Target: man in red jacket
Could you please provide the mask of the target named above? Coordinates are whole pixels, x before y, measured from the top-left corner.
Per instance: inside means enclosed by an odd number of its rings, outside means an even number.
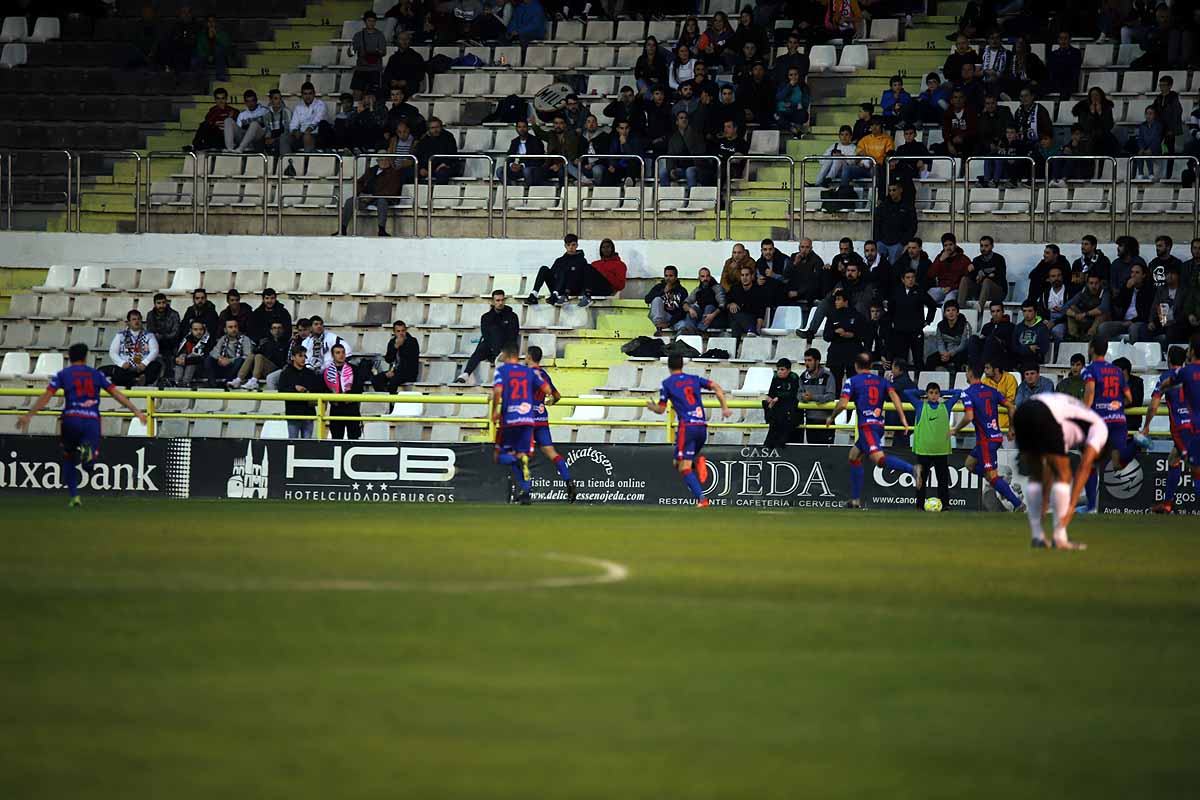
[[[627,267],[615,249],[615,245],[611,239],[605,238],[600,243],[600,259],[591,264],[585,278],[585,291],[579,302],[582,307],[590,303],[592,295],[607,296],[618,295],[626,286]]]
[[[959,246],[953,233],[945,233],[941,239],[943,249],[934,259],[928,275],[930,286],[928,293],[939,305],[948,300],[957,299],[961,279],[966,275],[971,262]]]
[[[214,99],[215,103],[210,109],[194,135],[192,147],[196,151],[214,149],[219,150],[224,148],[224,124],[226,119],[232,118],[236,119],[238,111],[228,104],[228,91],[223,88],[219,88],[214,91]]]

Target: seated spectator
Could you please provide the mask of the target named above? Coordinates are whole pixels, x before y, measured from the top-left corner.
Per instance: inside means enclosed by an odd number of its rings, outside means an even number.
[[[1100,325],[1109,319],[1111,312],[1111,303],[1109,290],[1105,286],[1099,273],[1088,273],[1083,289],[1074,294],[1068,301],[1063,311],[1066,321],[1066,336],[1069,340],[1079,342],[1090,341],[1098,335]]]
[[[1071,33],[1066,30],[1059,30],[1057,37],[1057,46],[1047,54],[1048,92],[1057,95],[1062,102],[1068,100],[1072,94],[1080,89],[1080,78],[1082,71],[1082,50],[1071,45]]]
[[[643,161],[638,160],[645,152],[644,144],[632,133],[630,120],[621,120],[614,123],[614,132],[608,143],[608,155],[630,156],[630,158],[614,159],[607,159],[597,162],[597,166],[603,169],[599,182],[604,185],[615,186],[624,183],[630,186],[642,180]]]
[[[826,28],[834,38],[841,38],[843,45],[849,45],[857,35],[861,35],[863,27],[863,17],[856,0],[830,0],[826,20]]]
[[[820,186],[828,186],[834,181],[839,179],[840,174],[846,165],[851,164],[855,162],[840,159],[830,158],[821,161],[815,185]],[[823,156],[854,156],[857,152],[857,146],[852,140],[852,128],[847,125],[842,125],[839,130],[838,141],[828,147]]]
[[[990,320],[982,326],[978,335],[971,338],[968,347],[968,361],[980,370],[985,363],[994,364],[1003,370],[1009,368],[1014,362],[1012,354],[1012,341],[1015,328],[1005,311],[1002,301],[993,301],[989,306]]]
[[[953,375],[967,363],[969,343],[972,335],[972,329],[965,316],[961,314],[958,303],[952,299],[946,301],[943,307],[943,318],[938,324],[933,338],[934,350],[926,360],[925,367],[932,370],[947,370]]]
[[[1055,392],[1069,395],[1079,400],[1083,399],[1086,386],[1082,374],[1086,361],[1085,357],[1079,352],[1071,355],[1069,371],[1062,378],[1054,388]]]
[[[1148,271],[1151,281],[1156,288],[1162,287],[1167,281],[1167,271],[1173,267],[1182,273],[1183,263],[1171,253],[1174,244],[1172,237],[1165,235],[1160,235],[1155,238],[1155,257],[1148,263]]]
[[[543,286],[550,288],[549,303],[560,306],[573,296],[578,297],[583,296],[588,271],[590,266],[585,255],[579,248],[578,238],[574,233],[564,236],[564,254],[556,259],[551,266],[541,266],[537,274],[530,294],[525,301],[527,305],[535,305],[539,302],[538,295]]]
[[[1051,337],[1056,344],[1062,342],[1066,337],[1069,318],[1066,313],[1066,308],[1075,291],[1065,279],[1064,271],[1061,266],[1055,266],[1050,268],[1045,288],[1041,295],[1036,299],[1038,314],[1050,329]]]
[[[1042,259],[1030,270],[1028,278],[1029,284],[1027,298],[1035,300],[1043,294],[1051,267],[1060,267],[1065,275],[1069,269],[1069,263],[1062,254],[1057,244],[1047,244],[1044,249]]]
[[[366,152],[377,151],[385,146],[388,138],[388,110],[383,104],[377,103],[375,93],[365,92],[361,101],[356,102],[347,122],[349,148],[358,152]]]
[[[1145,172],[1145,180],[1160,179],[1165,172],[1165,162],[1135,157],[1138,156],[1161,157],[1163,153],[1164,131],[1162,125],[1158,120],[1156,107],[1152,105],[1144,107],[1145,120],[1136,128],[1135,135],[1127,141],[1126,151],[1131,157],[1131,167],[1134,180],[1142,180]]]
[[[412,155],[417,139],[410,129],[407,119],[400,119],[395,126],[387,144],[386,151],[401,156]],[[415,177],[415,171],[409,160],[397,158],[396,163],[401,172],[402,179],[405,184],[411,183]]]
[[[821,289],[822,274],[826,265],[820,255],[814,252],[812,238],[805,237],[800,240],[797,252],[792,256],[784,272],[784,280],[787,287],[786,292],[787,304],[809,306],[820,301],[823,296]]]
[[[583,105],[576,94],[572,93],[566,96],[565,105],[556,112],[562,115],[569,129],[579,134],[582,130],[589,112],[587,106]]]
[[[361,372],[353,367],[347,360],[348,354],[345,346],[339,342],[331,350],[331,362],[321,372],[325,392],[337,394],[361,394],[365,388],[365,379]],[[361,420],[332,419],[336,417],[356,417],[361,415],[361,407],[359,402],[330,402],[327,406],[329,437],[334,440],[343,439],[357,440],[362,436],[362,424]]]
[[[1028,163],[1023,158],[1031,155],[1032,150],[1029,144],[1021,139],[1015,126],[1010,125],[1005,132],[1005,138],[995,149],[994,154],[996,159],[985,162],[983,185],[1014,188],[1020,183],[1027,182],[1030,177]]]
[[[383,85],[392,88],[401,88],[409,95],[418,93],[422,90],[427,69],[423,56],[412,47],[413,36],[412,31],[401,29],[396,32],[396,50],[388,60],[383,75]]]
[[[979,303],[979,317],[982,319],[984,309],[989,307],[993,300],[1004,300],[1008,290],[1006,261],[1003,256],[994,251],[994,238],[984,235],[979,241],[980,255],[971,261],[959,285],[957,300],[964,305],[977,299]]]
[[[733,245],[730,258],[724,262],[720,281],[727,294],[735,286],[740,282],[740,271],[743,266],[748,266],[753,270],[757,270],[756,260],[750,256],[744,245],[740,242]]]
[[[386,370],[376,373],[371,380],[376,390],[395,394],[400,387],[416,382],[419,375],[420,363],[420,352],[417,340],[409,335],[406,323],[400,319],[393,323],[393,337],[389,340],[383,360]]]
[[[976,112],[968,106],[965,94],[956,87],[951,96],[951,106],[942,117],[943,142],[934,150],[942,155],[949,155],[963,160],[961,169],[965,169],[965,159],[975,154],[977,146],[978,120]]]
[[[764,129],[772,129],[774,125],[776,106],[776,87],[767,75],[765,65],[760,61],[752,65],[749,77],[738,84],[736,96],[744,112],[744,122],[755,124]]]
[[[290,339],[292,335],[292,321],[290,313],[284,304],[278,302],[277,294],[273,288],[267,287],[262,293],[262,303],[253,311],[248,334],[252,339],[256,338],[260,339],[270,334],[271,325],[277,321],[283,325],[285,335]],[[284,351],[285,356],[290,349],[290,345]],[[278,362],[282,368],[283,362]]]
[[[331,331],[325,329],[323,318],[314,315],[310,320],[310,330],[309,335],[301,340],[301,345],[305,348],[307,355],[307,367],[315,373],[319,373],[332,362],[331,349],[336,345],[340,345],[345,348],[347,357],[352,355],[348,344],[340,337]],[[302,334],[304,328],[302,320],[297,326]]]
[[[114,384],[128,388],[134,386],[153,386],[157,381],[162,369],[156,337],[144,327],[141,313],[135,309],[126,314],[126,327],[114,335],[108,352],[112,363],[101,369]]]
[[[747,5],[742,8],[739,14],[736,30],[728,43],[729,48],[736,51],[740,51],[743,45],[748,42],[754,43],[758,52],[765,55],[769,53],[769,34],[765,28],[755,23],[753,9]]]
[[[987,156],[994,155],[998,147],[1004,142],[1007,128],[1015,124],[1012,114],[1007,107],[999,105],[996,94],[989,93],[985,96],[983,110],[978,114],[977,135],[977,155]],[[980,181],[980,186],[986,186],[988,181],[981,176]],[[985,162],[985,168],[989,165],[993,162]]]
[[[960,32],[954,39],[955,43],[954,47],[944,62],[941,73],[950,81],[957,80],[963,73],[963,64],[970,64],[973,68],[983,62],[979,53],[970,45],[970,37]]]
[[[715,153],[721,162],[719,178],[724,176],[729,169],[731,175],[736,175],[737,171],[727,166],[731,158],[735,156],[742,156],[748,154],[748,143],[745,137],[741,135],[738,122],[733,119],[728,119],[723,122],[721,133],[713,142]]]
[[[1008,60],[1007,69],[999,80],[1004,92],[1011,97],[1026,89],[1030,89],[1035,97],[1044,94],[1047,81],[1047,69],[1039,56],[1031,51],[1028,39],[1024,36],[1018,36],[1014,41],[1013,49]]]
[[[693,80],[696,59],[692,57],[690,49],[685,45],[680,45],[675,48],[673,57],[667,66],[667,85],[673,90],[677,90],[682,83]]]
[[[223,125],[225,149],[240,153],[255,150],[257,143],[265,137],[265,129],[264,125],[268,112],[267,108],[259,105],[256,93],[252,90],[246,90],[243,96],[245,109],[237,115],[236,120],[231,116],[225,118]]]
[[[519,41],[523,44],[527,44],[531,41],[545,39],[547,30],[547,18],[544,10],[539,0],[512,0],[512,15],[508,24],[508,32],[510,39]]]
[[[580,151],[580,138],[577,132],[569,125],[566,117],[561,113],[556,113],[550,129],[544,128],[535,121],[533,125],[534,132],[545,144],[545,155],[563,156],[567,161],[564,174],[564,164],[556,160],[544,161],[539,169],[539,176],[544,176],[554,183],[561,183],[565,181],[565,174],[578,179],[579,175],[577,164]]]
[[[180,5],[177,11],[177,18],[165,34],[156,51],[160,62],[166,69],[179,73],[185,73],[192,69],[192,63],[197,47],[197,40],[202,32],[202,25],[193,15],[190,6]]]
[[[584,281],[584,293],[581,299],[582,306],[590,303],[593,296],[609,297],[618,295],[626,286],[627,267],[615,249],[615,244],[610,238],[604,238],[599,245],[599,259],[591,264],[591,269]]]
[[[725,13],[717,10],[713,15],[705,31],[700,38],[698,56],[702,60],[712,68],[718,68],[725,65],[725,59],[729,42],[733,39],[734,33]],[[732,66],[732,56],[728,66]]]
[[[765,288],[756,281],[755,268],[751,265],[741,267],[739,271],[739,282],[726,292],[726,311],[733,334],[739,340],[746,336],[756,336],[764,325],[769,299]]]
[[[694,84],[690,81],[682,83],[676,93],[676,99],[671,107],[673,116],[681,112],[688,114],[690,119],[700,110],[701,102],[699,97],[694,91]]]
[[[1088,234],[1081,237],[1080,248],[1081,256],[1071,266],[1071,284],[1080,290],[1085,284],[1088,276],[1096,273],[1103,284],[1107,284],[1111,269],[1111,264],[1108,258],[1098,249],[1098,241],[1095,236]]]
[[[228,318],[224,324],[225,334],[216,340],[209,349],[205,365],[205,377],[210,385],[232,385],[245,361],[254,355],[254,345],[251,339],[240,332],[240,328],[236,318]]]
[[[327,119],[327,110],[323,101],[317,98],[314,85],[307,81],[301,85],[301,101],[291,112],[289,151],[294,152],[300,150],[312,152],[318,149],[327,149],[333,141],[333,129]]]
[[[917,286],[927,288],[929,284],[929,273],[932,267],[932,262],[924,251],[922,240],[914,235],[906,245],[904,251],[893,263],[893,280],[898,282],[893,285],[893,289],[897,287],[904,272],[911,270],[916,274]]]
[[[223,88],[218,88],[213,92],[214,104],[206,114],[204,119],[198,127],[192,142],[193,151],[220,150],[225,143],[225,122],[237,114],[236,110],[228,104],[228,91]]]
[[[213,303],[207,299],[207,291],[202,288],[197,288],[192,293],[193,304],[185,311],[181,324],[182,330],[190,330],[191,321],[200,321],[204,324],[210,335],[214,339],[218,337],[222,328],[221,321]]]
[[[874,117],[874,103],[866,102],[860,105],[852,131],[852,141],[856,143],[871,132],[871,124]]]
[[[520,322],[515,312],[506,305],[506,293],[502,290],[493,290],[491,300],[491,308],[480,317],[480,337],[476,348],[468,359],[461,374],[455,378],[455,383],[468,383],[479,364],[485,361],[494,363],[506,345],[520,342]]]
[[[517,158],[498,165],[495,174],[496,180],[502,180],[507,167],[509,185],[523,182],[528,186],[539,185],[542,162],[534,161],[524,162]],[[545,155],[545,148],[541,139],[530,131],[528,120],[520,119],[515,124],[516,136],[510,141],[507,151],[507,156]]]
[[[953,106],[953,92],[961,92],[964,96],[966,106],[976,113],[982,107],[984,98],[989,90],[994,91],[994,87],[983,82],[980,78],[979,68],[965,63],[962,69],[962,74],[953,84],[951,97]]]
[[[198,382],[198,376],[203,375],[204,366],[212,338],[204,323],[199,320],[192,320],[188,334],[184,336],[175,349],[172,366],[173,385],[183,387],[194,387]]]
[[[805,82],[810,69],[810,59],[801,49],[801,41],[799,35],[794,31],[788,34],[786,42],[786,52],[775,57],[772,76],[777,85],[787,81],[788,70],[795,68],[799,71],[801,82]]]
[[[944,83],[936,72],[931,72],[926,77],[926,89],[918,95],[909,107],[909,117],[910,121],[927,125],[939,125],[950,107],[951,85]]]
[[[1130,280],[1134,265],[1141,265],[1149,278],[1149,268],[1145,261],[1140,255],[1140,246],[1137,239],[1131,236],[1122,236],[1117,238],[1117,258],[1111,264],[1109,284],[1115,300],[1121,288],[1131,286]]]
[[[698,52],[702,35],[703,35],[699,25],[698,18],[694,15],[686,17],[681,28],[677,42],[688,45],[694,52]]]
[[[695,67],[693,80],[692,81],[694,95],[704,103],[703,95],[706,91],[710,96],[709,104],[715,102],[719,96],[720,92],[720,88],[716,81],[710,77],[707,65],[702,61],[698,61]]]
[[[698,274],[698,282],[696,287],[686,298],[683,305],[684,317],[673,326],[677,333],[704,332],[718,323],[724,313],[726,303],[724,290],[707,267],[700,267]]]
[[[1015,398],[1015,406],[1019,407],[1032,397],[1038,394],[1055,392],[1054,383],[1048,378],[1041,375],[1039,363],[1030,361],[1022,366],[1022,372],[1023,378],[1018,387]]]
[[[809,110],[810,98],[807,86],[801,81],[799,68],[793,68],[788,71],[786,84],[779,88],[776,95],[776,124],[782,130],[789,132],[798,139],[806,131],[809,118]]]
[[[1032,155],[1035,161],[1035,177],[1040,180],[1047,177],[1047,164],[1051,163],[1051,159],[1061,154],[1062,147],[1054,142],[1053,132],[1043,131],[1040,135],[1038,144]],[[1056,167],[1058,162],[1053,162]]]
[[[291,111],[283,102],[281,92],[276,88],[272,88],[269,93],[267,110],[261,121],[263,128],[263,144],[267,155],[285,156],[289,154],[291,141],[290,134]]]
[[[369,9],[363,15],[364,27],[354,34],[346,55],[355,57],[355,67],[350,86],[352,90],[365,90],[373,86],[382,85],[383,61],[387,48],[387,41],[382,31],[377,28],[377,18],[375,12]]]
[[[1051,185],[1058,187],[1065,186],[1067,180],[1089,180],[1093,174],[1093,165],[1085,161],[1058,160],[1050,165]],[[1076,124],[1071,127],[1071,137],[1069,141],[1060,147],[1057,154],[1064,156],[1079,156],[1088,155],[1088,150],[1082,126]]]
[[[669,265],[664,268],[664,278],[652,287],[643,300],[649,307],[648,317],[654,323],[657,334],[672,331],[684,318],[686,314],[684,306],[688,293],[679,281],[677,267]]]
[[[594,114],[588,114],[585,120],[583,129],[579,136],[580,148],[580,179],[585,185],[598,183],[603,180],[605,169],[605,164],[593,157],[609,153],[611,132],[600,126],[598,119]]]
[[[1022,319],[1014,328],[1011,352],[1018,363],[1045,363],[1050,357],[1051,338],[1049,329],[1037,312],[1037,307],[1034,299],[1028,299],[1022,303]]]
[[[201,70],[214,69],[216,81],[229,81],[228,61],[233,48],[232,41],[228,33],[219,29],[216,16],[210,14],[206,19],[205,29],[197,36],[195,50],[191,65],[193,70]]]
[[[322,379],[307,367],[307,351],[302,347],[294,347],[291,351],[289,362],[280,373],[277,380],[278,391],[282,393],[322,394],[326,391]],[[315,420],[309,419],[287,419],[288,438],[292,439],[312,439]],[[291,417],[312,416],[316,414],[315,401],[295,400],[286,400],[284,404],[285,414]]]
[[[1000,30],[994,29],[987,33],[986,45],[980,49],[980,76],[990,91],[998,95],[1001,89],[1001,82],[1008,70],[1010,52],[1003,46]]]
[[[427,122],[417,108],[408,102],[411,93],[398,86],[393,86],[389,91],[389,98],[386,126],[388,130],[395,131],[400,122],[406,122],[408,130],[412,136],[419,140],[427,130]]]
[[[634,75],[639,93],[648,100],[654,87],[668,83],[668,66],[667,59],[659,45],[656,37],[650,36],[645,40],[642,54],[637,59],[634,69]]]
[[[750,78],[752,68],[755,63],[766,62],[754,42],[744,42],[737,52],[737,56],[733,63],[733,77],[735,82],[740,83]]]
[[[761,257],[756,261],[756,270],[758,274],[776,280],[782,280],[788,265],[788,257],[776,247],[773,239],[767,238],[761,241],[760,246]]]
[[[441,119],[435,116],[429,119],[427,132],[418,141],[414,153],[419,165],[418,177],[424,184],[432,171],[433,183],[441,185],[447,184],[451,179],[460,175],[463,169],[461,159],[447,158],[458,153],[456,136],[444,130]]]
[[[887,256],[880,252],[877,242],[869,240],[863,242],[863,260],[864,264],[861,269],[864,278],[873,285],[872,291],[878,295],[891,290],[892,282],[892,268]]]
[[[844,291],[837,289],[832,294],[832,308],[824,326],[823,337],[828,344],[826,361],[834,376],[835,383],[840,385],[851,368],[861,349],[861,331],[863,319],[856,309],[851,306],[849,299]]]
[[[957,298],[960,285],[968,272],[971,262],[959,246],[953,233],[948,232],[941,237],[942,249],[933,261],[928,276],[930,284],[928,291],[933,300],[940,304],[948,300],[953,300]]]
[[[1183,312],[1183,304],[1186,294],[1181,287],[1180,265],[1170,264],[1165,269],[1165,283],[1156,289],[1149,321],[1145,329],[1137,329],[1135,337],[1131,337],[1131,341],[1154,341],[1162,345],[1165,351],[1167,345],[1172,342],[1188,342],[1190,328]]]
[[[876,245],[890,263],[899,257],[908,241],[916,234],[918,222],[916,210],[911,201],[905,199],[902,185],[898,182],[894,181],[889,184],[887,194],[876,209],[874,229],[872,235]],[[890,285],[884,289],[890,293]]]
[[[239,323],[239,332],[247,332],[253,329],[253,312],[249,305],[240,302],[240,293],[235,289],[229,289],[226,295],[227,307],[221,311],[218,317],[219,329],[224,330],[226,321],[233,319]]]
[[[887,157],[895,148],[894,137],[884,132],[882,121],[879,117],[873,117],[869,134],[858,141],[855,155],[865,157],[857,163],[849,162],[840,175],[840,186],[849,187],[851,181],[857,178],[877,178],[876,167],[881,171],[877,175],[882,176],[882,168]]]
[[[603,110],[604,115],[612,119],[612,126],[615,131],[621,122],[628,122],[631,135],[638,135],[644,133],[646,126],[646,119],[644,105],[653,101],[653,89],[648,99],[640,101],[631,86],[622,86],[619,91],[617,99],[609,103]]]
[[[908,117],[908,107],[913,101],[911,95],[903,88],[903,77],[896,75],[890,79],[889,89],[884,91],[880,101],[881,110],[887,127],[893,130],[900,126],[901,122]]]
[[[356,102],[352,93],[348,92],[342,92],[335,108],[335,116],[333,124],[333,137],[334,147],[340,150],[348,150],[354,148],[350,127],[350,121],[355,112],[357,107],[361,107],[362,101]]]
[[[155,294],[153,298],[153,307],[148,311],[143,326],[156,338],[160,357],[165,361],[174,351],[182,330],[180,315],[171,307],[167,296],[161,292]]]
[[[666,186],[675,181],[684,180],[689,190],[696,186],[712,182],[715,177],[711,172],[711,165],[693,162],[687,157],[704,156],[708,154],[708,146],[704,139],[702,129],[691,125],[689,116],[684,112],[679,112],[676,116],[676,128],[669,140],[667,151],[672,160],[660,160],[658,166],[659,184]]]
[[[238,370],[237,375],[228,385],[234,389],[242,388],[253,390],[259,387],[260,381],[264,381],[268,375],[277,371],[286,366],[291,341],[282,321],[273,321],[270,326],[268,335],[264,337],[255,345],[253,354],[246,357]]]

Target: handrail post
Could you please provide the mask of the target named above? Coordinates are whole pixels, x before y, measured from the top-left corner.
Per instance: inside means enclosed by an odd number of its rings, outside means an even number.
[[[725,212],[726,216],[726,239],[731,239],[732,213],[733,206],[740,201],[732,196],[732,166],[735,161],[747,163],[747,174],[750,162],[784,162],[788,163],[787,204],[787,237],[790,241],[793,234],[795,201],[795,190],[794,176],[795,160],[788,155],[733,154],[725,162],[726,192]],[[781,198],[759,198],[758,202],[781,202]],[[739,202],[750,202],[748,199]]]
[[[351,162],[353,166],[351,180],[355,190],[349,221],[351,235],[358,236],[359,200],[363,198],[383,200],[391,210],[390,200],[402,200],[403,196],[357,195],[358,166],[359,160],[381,159],[386,158],[392,160],[395,167],[397,162],[411,162],[413,171],[412,185],[413,189],[412,202],[413,215],[412,224],[412,238],[419,238],[420,219],[418,206],[419,166],[415,156],[408,154],[401,154],[382,152],[370,152],[353,155]],[[337,155],[338,214],[339,226],[348,222],[342,216],[345,203],[345,173],[344,166],[345,160]]]
[[[569,231],[569,183],[570,177],[568,172],[571,162],[564,156],[555,154],[545,155],[519,155],[515,154],[503,156],[502,182],[503,190],[501,238],[507,238],[508,197],[509,175],[508,164],[514,161],[546,161],[559,162],[562,166],[560,177],[562,191],[560,197],[562,208],[562,232],[564,237]],[[583,173],[578,173],[581,178]]]
[[[157,428],[156,411],[156,406],[155,397],[152,395],[147,397],[146,415],[147,419],[147,436],[151,438],[156,437]]]
[[[488,238],[492,237],[492,201],[495,161],[490,155],[482,154],[459,153],[453,156],[433,156],[430,160],[430,165],[439,160],[483,160],[487,171],[488,189],[485,206],[488,228]],[[432,238],[433,208],[433,170],[430,168],[427,183],[426,231],[425,238]],[[414,189],[414,207],[416,204],[416,193]],[[414,227],[414,236],[418,235]]]
[[[270,161],[266,155],[262,153],[255,154],[262,160],[263,168],[261,179],[262,197],[261,196],[262,210],[262,218],[261,235],[266,237],[268,229],[269,205],[269,191],[268,176],[270,165]]]
[[[1029,238],[1032,242],[1036,234],[1036,226],[1035,221],[1037,184],[1035,160],[1029,156],[972,156],[967,158],[963,172],[964,198],[964,221],[963,238],[969,240],[970,210],[970,192],[971,188],[970,167],[973,162],[1001,161],[999,162],[1016,161],[1027,162],[1029,166],[1029,185],[1030,193],[1028,205],[1029,213]]]
[[[640,156],[619,154],[597,154],[593,155],[580,156],[580,176],[583,176],[583,164],[585,160],[593,162],[615,162],[623,160],[638,162],[639,176],[637,180],[638,194],[637,203],[639,228],[638,239],[645,239],[645,204],[644,200],[645,176],[645,159]],[[583,186],[582,181],[577,181],[576,233],[580,238],[584,238],[583,217],[582,210]],[[600,184],[593,182],[593,188],[598,188]]]
[[[325,438],[326,430],[326,402],[322,396],[318,396],[316,402],[316,439],[320,440]]]

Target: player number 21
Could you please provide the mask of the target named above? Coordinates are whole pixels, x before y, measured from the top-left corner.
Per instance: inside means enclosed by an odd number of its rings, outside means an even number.
[[[524,378],[513,378],[509,380],[510,392],[514,400],[529,400],[529,389],[528,380]]]

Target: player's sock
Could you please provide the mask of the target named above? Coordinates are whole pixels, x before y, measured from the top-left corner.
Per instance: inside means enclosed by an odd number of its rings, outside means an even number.
[[[71,498],[77,498],[79,495],[78,481],[79,473],[73,460],[68,458],[64,460],[64,470],[66,478],[68,491]]]
[[[891,469],[912,475],[914,472],[913,466],[899,457],[889,454],[885,456],[884,465]]]
[[[1040,541],[1045,541],[1042,512],[1043,500],[1043,487],[1041,483],[1031,481],[1026,486],[1025,490],[1027,501],[1026,513],[1030,524],[1032,539]]]
[[[500,453],[497,457],[497,463],[505,465],[513,465],[517,464],[517,459],[514,453]]]
[[[1098,473],[1094,469],[1085,484],[1085,490],[1087,509],[1089,513],[1095,512],[1098,507]]]
[[[515,484],[518,488],[519,491],[524,491],[524,481],[521,466],[516,461],[514,457],[510,464],[510,466]]]
[[[697,477],[690,468],[681,472],[685,482],[695,497],[698,501],[703,499],[703,490]]]
[[[560,454],[554,461],[557,472],[560,478],[565,482],[571,482],[570,474],[565,460]]]
[[[1135,456],[1136,452],[1136,444],[1132,438],[1127,438],[1125,443],[1116,448],[1119,458],[1119,468],[1123,468],[1129,464]]]
[[[1015,511],[1021,504],[1021,500],[1013,491],[1009,484],[1004,479],[997,476],[991,483],[994,489],[1010,503]]]
[[[1165,503],[1173,503],[1178,485],[1180,483],[1182,470],[1180,465],[1168,468],[1165,497]]]
[[[850,461],[850,473],[851,493],[854,500],[860,499],[865,475],[862,459]]]
[[[1067,514],[1070,510],[1071,488],[1069,483],[1056,482],[1051,486],[1050,495],[1050,504],[1053,515],[1054,530],[1053,534],[1056,541],[1067,541],[1067,532],[1064,522]]]

